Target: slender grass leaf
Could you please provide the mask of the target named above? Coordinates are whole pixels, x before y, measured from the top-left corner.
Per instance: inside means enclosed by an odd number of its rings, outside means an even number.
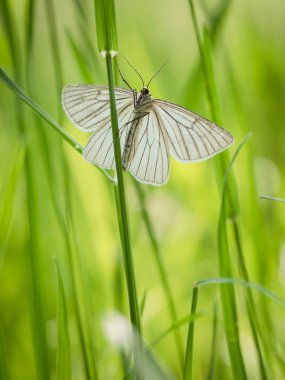
[[[57,275],[58,293],[57,319],[58,348],[57,353],[57,359],[56,380],[67,380],[71,379],[71,358],[70,343],[68,327],[68,323],[65,294],[62,277],[61,274],[59,264],[55,257],[55,262]]]
[[[116,24],[115,9],[115,5],[114,0],[94,0],[95,6],[95,14],[96,24],[97,38],[98,48],[100,52],[105,57],[107,53],[113,56],[117,54],[118,46],[118,42]]]
[[[83,151],[83,147],[56,122],[50,115],[39,106],[21,90],[21,88],[15,84],[2,68],[0,68],[0,80],[9,88],[24,102],[35,111],[37,115],[38,115],[44,120],[70,145],[78,152],[82,155]],[[107,171],[96,166],[96,168],[102,172],[108,179],[112,184],[114,181]]]
[[[5,347],[5,343],[3,334],[1,328],[0,329],[0,378],[4,380],[9,380],[10,378],[8,370],[7,356]]]
[[[191,380],[192,378],[193,355],[193,351],[194,329],[194,324],[195,320],[191,318],[191,319],[189,323],[187,341],[185,356],[184,363],[183,376],[183,380]],[[191,310],[190,315],[191,317],[195,315],[198,301],[198,288],[194,287],[193,290],[192,297]]]
[[[11,223],[13,215],[13,209],[15,205],[16,201],[16,197],[17,189],[23,168],[25,152],[25,145],[23,142],[19,142],[16,146],[14,154],[11,155],[12,157],[9,170],[5,177],[4,181],[1,185],[0,196],[0,227],[1,225],[0,234],[0,245],[1,247],[5,246],[5,240],[6,240]]]
[[[169,328],[159,335],[159,337],[154,340],[148,347],[148,348],[152,350],[154,347],[166,337],[170,334],[174,332],[178,329],[183,326],[187,323],[191,323],[196,319],[204,315],[204,313],[200,312],[197,313],[186,317],[178,321],[175,325],[171,325]]]
[[[281,307],[285,309],[285,301],[276,294],[269,289],[259,284],[254,283],[246,281],[242,279],[230,278],[205,278],[207,279],[203,279],[196,282],[195,286],[201,288],[199,287],[208,286],[214,284],[218,284],[238,285],[257,291],[274,302]]]
[[[217,334],[218,327],[218,323],[217,308],[216,304],[214,304],[213,321],[213,332],[212,341],[211,354],[209,366],[207,376],[207,380],[214,380],[215,376],[215,367],[217,358],[218,350],[218,332]]]
[[[271,196],[269,196],[263,195],[258,197],[261,199],[263,199],[275,201],[283,203],[285,203],[285,199],[273,197]]]

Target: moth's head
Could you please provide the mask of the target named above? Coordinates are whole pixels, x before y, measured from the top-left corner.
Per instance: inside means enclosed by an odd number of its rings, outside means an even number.
[[[149,93],[149,92],[148,88],[144,87],[143,87],[141,91],[141,94],[144,95],[148,95]]]

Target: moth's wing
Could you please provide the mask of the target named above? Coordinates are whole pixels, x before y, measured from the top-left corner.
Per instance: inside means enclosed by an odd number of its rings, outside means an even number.
[[[110,123],[110,103],[108,87],[104,86],[82,84],[77,85],[68,85],[63,88],[62,95],[62,101],[63,107],[67,115],[74,124],[80,129],[86,132],[90,132],[109,123]],[[133,104],[133,92],[122,88],[115,88],[115,95],[117,111],[118,113]]]
[[[90,138],[84,150],[84,156],[86,160],[95,164],[100,167],[109,169],[115,167],[110,111],[109,94],[108,88],[104,86],[86,85],[69,85],[64,87],[62,95],[62,99],[63,107],[68,116],[75,125],[80,129],[86,132],[94,132]],[[133,92],[122,88],[115,88],[115,95],[117,112],[119,127],[119,133],[121,148],[123,151],[126,138],[130,124],[127,124],[131,119],[133,111]]]
[[[83,153],[86,160],[95,164],[100,167],[108,169],[115,168],[115,163],[113,141],[111,122],[110,120],[106,123],[105,123],[95,130],[95,131],[88,141]],[[132,120],[133,116],[133,106],[132,102],[129,106],[117,111],[118,120],[119,128],[119,134],[121,149],[122,154],[124,149],[126,139],[128,135],[129,129],[131,125],[130,121]]]
[[[136,145],[133,158],[128,167],[128,169],[133,176],[140,182],[159,186],[167,182],[169,175],[169,151],[167,135],[164,128],[156,114],[151,108],[146,116],[142,116],[136,128],[137,128],[135,139],[135,145]]]
[[[169,141],[170,151],[171,155],[176,159],[183,162],[196,161],[200,161],[205,160],[226,149],[235,142],[233,136],[222,128],[203,117],[189,110],[172,103],[157,99],[153,101],[153,107],[158,114],[165,129]]]

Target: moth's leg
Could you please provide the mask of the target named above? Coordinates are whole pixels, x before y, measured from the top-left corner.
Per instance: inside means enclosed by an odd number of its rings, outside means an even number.
[[[119,135],[120,138],[121,136],[124,131],[124,130],[128,123],[127,123],[125,124],[121,127],[119,128],[116,134],[116,139]]]
[[[144,112],[142,113],[138,116],[128,122],[123,125],[123,127],[124,127],[129,124],[134,122],[135,121],[140,119],[148,115],[150,113],[148,112]]]
[[[134,108],[137,110],[141,109],[139,108],[144,108],[146,105],[154,103],[153,102],[153,100],[151,100],[148,102],[137,105],[134,105]]]

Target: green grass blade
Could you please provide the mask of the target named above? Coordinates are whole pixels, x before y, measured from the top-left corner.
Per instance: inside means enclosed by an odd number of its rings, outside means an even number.
[[[1,225],[0,234],[0,244],[1,250],[5,251],[5,241],[7,237],[11,223],[11,219],[13,215],[13,208],[15,204],[15,200],[16,196],[17,188],[19,184],[21,172],[23,168],[25,153],[25,144],[21,142],[16,147],[14,155],[8,172],[5,177],[4,181],[1,185],[0,196],[0,227]],[[0,264],[2,260],[1,253],[0,254]]]
[[[27,219],[29,230],[28,240],[26,250],[29,262],[30,286],[31,295],[30,300],[30,319],[33,342],[33,348],[37,375],[44,380],[49,378],[50,371],[49,364],[49,353],[46,334],[46,320],[44,314],[44,309],[41,294],[41,280],[39,276],[39,255],[38,244],[37,205],[36,188],[33,173],[32,147],[28,146],[26,152],[24,163],[24,170],[26,194],[27,214]],[[22,68],[19,51],[16,41],[17,41],[16,27],[12,22],[12,10],[6,0],[1,1],[2,12],[1,13],[4,17],[4,23],[8,40],[9,42],[13,68],[15,75],[19,83],[23,82],[22,73]],[[16,124],[21,137],[27,135],[27,123],[21,102],[17,99],[15,104]],[[7,77],[3,71],[3,78]],[[2,69],[1,72],[1,80],[2,78]]]
[[[190,7],[197,41],[201,58],[201,63],[208,96],[213,118],[219,122],[221,121],[213,68],[210,56],[209,40],[207,30],[204,28],[204,40],[202,44],[199,34],[198,25],[194,8],[193,1],[189,0]],[[223,290],[222,288],[221,293],[223,301],[223,307],[224,315],[230,320],[229,314],[232,316],[232,321],[229,325],[232,329],[227,329],[228,333],[228,345],[231,349],[230,356],[232,360],[232,369],[236,372],[236,365],[235,360],[238,358],[240,373],[238,376],[245,376],[244,366],[237,335],[234,330],[234,324],[237,324],[237,316],[234,292],[229,289]],[[246,267],[244,266],[243,253],[241,247],[240,233],[238,223],[236,217],[239,212],[239,206],[237,196],[237,191],[234,178],[231,173],[231,177],[228,180],[227,198],[228,208],[223,210],[222,217],[226,220],[227,215],[231,217],[233,221],[235,241],[237,249],[240,269],[243,276],[248,279]],[[227,235],[226,221],[219,226],[219,244],[221,256],[220,257],[220,274],[223,275],[231,276],[231,263]],[[253,300],[249,292],[247,295],[247,304],[249,317],[254,341],[258,355],[261,375],[263,379],[267,378],[264,364],[261,352],[257,330],[257,319],[255,316]],[[226,154],[217,159],[218,179],[222,177],[226,167]],[[233,340],[236,342],[236,347],[232,344]]]
[[[131,245],[130,233],[124,184],[121,156],[121,149],[118,130],[118,123],[115,98],[112,58],[116,53],[117,49],[117,36],[115,14],[115,6],[113,0],[101,1],[103,0],[95,0],[95,10],[96,26],[99,50],[106,59],[106,66],[110,99],[110,106],[112,133],[116,168],[118,183],[118,190],[117,215],[123,251],[124,263],[127,286],[128,291],[129,305],[131,321],[137,332],[136,338],[138,338],[137,346],[140,347],[141,325],[137,294],[136,285]],[[134,350],[135,369],[141,361],[140,350]]]
[[[0,15],[9,44],[11,57],[12,59],[13,67],[14,71],[17,81],[19,81],[21,77],[21,73],[20,56],[18,48],[17,50],[18,43],[18,39],[16,33],[16,29],[13,24],[13,19],[11,9],[9,4],[7,0],[2,0],[0,3]]]
[[[258,357],[260,371],[261,377],[264,380],[268,378],[259,340],[259,336],[260,332],[259,329],[257,316],[255,310],[253,297],[249,288],[246,295],[246,299],[248,314],[254,342],[256,349]],[[234,231],[234,235],[237,247],[238,257],[239,261],[238,262],[241,274],[243,278],[247,281],[249,281],[249,277],[247,271],[244,260],[243,255],[240,236],[239,235],[239,230],[236,219],[233,222]],[[229,175],[233,164],[242,147],[251,136],[250,132],[242,141],[234,154],[226,172],[223,187],[222,196],[222,200],[221,215],[226,212],[222,209],[225,208],[225,192],[227,191],[228,181]],[[223,276],[227,276],[226,271],[223,275]],[[223,229],[226,227],[220,227]]]
[[[46,9],[46,13],[48,22],[48,28],[51,48],[52,50],[53,64],[55,71],[57,93],[58,97],[61,92],[63,87],[63,75],[61,59],[60,52],[60,48],[58,39],[58,35],[56,21],[56,17],[54,9],[53,0],[44,0],[45,5]],[[59,121],[61,121],[63,114],[61,104],[57,102],[58,109],[58,113]]]
[[[114,0],[94,0],[95,8],[95,14],[97,37],[98,48],[103,57],[107,53],[111,55],[115,55],[118,50],[118,42],[116,24],[115,9],[115,5]]]
[[[17,85],[12,80],[2,68],[0,68],[0,80],[9,88],[25,103],[35,111],[37,115],[38,115],[51,126],[53,130],[54,130],[70,145],[79,153],[82,155],[83,151],[83,147],[70,135],[45,111],[23,92],[21,88]],[[102,169],[95,165],[93,165],[107,177],[110,182],[114,183],[114,180],[109,174],[106,170]]]
[[[285,203],[285,199],[273,197],[271,196],[261,195],[263,196],[259,196],[260,199],[264,199],[278,202]]]
[[[25,48],[26,52],[26,79],[31,78],[32,72],[32,54],[34,43],[34,37],[35,5],[35,0],[28,0],[26,8],[26,18],[25,22],[26,26],[26,44]],[[31,85],[31,83],[28,84]]]
[[[57,277],[58,291],[57,321],[58,348],[57,353],[57,357],[56,380],[67,380],[71,379],[71,358],[70,343],[68,327],[68,322],[66,304],[63,282],[58,261],[55,259]]]
[[[215,376],[215,367],[217,358],[218,350],[218,346],[217,342],[218,338],[217,339],[218,333],[217,334],[218,326],[218,322],[217,307],[215,303],[214,305],[214,310],[213,315],[214,313],[213,320],[213,334],[212,341],[211,354],[208,372],[207,376],[207,380],[214,380]]]
[[[265,287],[259,284],[254,283],[246,281],[242,279],[230,278],[208,278],[197,281],[196,286],[200,288],[201,287],[207,286],[215,284],[220,284],[239,285],[256,291],[263,295],[267,298],[271,300],[281,307],[285,309],[285,300],[279,297],[276,293]]]
[[[118,223],[121,224],[121,229],[123,238],[122,243],[123,248],[125,269],[127,281],[131,319],[133,324],[139,333],[141,332],[140,319],[137,297],[136,290],[135,276],[134,272],[130,238],[126,203],[124,185],[122,168],[121,157],[121,152],[118,130],[118,123],[116,111],[113,76],[112,61],[111,55],[107,53],[106,59],[108,78],[110,97],[111,117],[115,156],[117,174],[118,178],[119,207],[118,212]]]
[[[199,312],[195,314],[191,314],[191,315],[181,319],[182,320],[177,321],[174,325],[172,325],[166,330],[162,333],[149,345],[149,349],[153,350],[152,349],[167,336],[186,324],[187,323],[191,323],[196,319],[202,316],[204,314]],[[184,360],[183,363],[184,365]]]
[[[237,317],[235,296],[233,289],[221,289],[221,295],[227,341],[231,362],[232,372],[235,379],[239,380],[246,379],[246,375],[245,368],[241,352],[237,327]],[[202,71],[205,83],[208,98],[212,113],[212,116],[215,121],[220,121],[220,115],[215,84],[212,66],[210,59],[209,48],[207,38],[204,38],[204,47],[201,41],[193,0],[189,0],[189,4],[196,38],[200,55]],[[218,234],[219,260],[219,268],[221,276],[231,277],[231,262],[230,258],[227,234],[226,221],[227,216],[225,208],[222,208],[219,225]],[[234,193],[229,196],[229,214],[232,218],[238,214],[238,204],[235,200],[236,196],[235,184],[233,178],[231,178],[230,185],[230,189],[234,189]],[[218,164],[217,169],[218,177],[220,182],[226,166],[225,156],[226,153],[221,155],[215,160]]]
[[[226,288],[221,288],[221,295],[224,318],[225,329],[229,353],[231,361],[233,377],[237,379],[246,379],[246,375],[239,340],[237,314],[234,290],[231,286]],[[220,215],[218,227],[219,264],[221,277],[231,277],[232,273],[227,235],[226,218],[226,196],[229,176],[234,162],[243,146],[252,134],[248,134],[242,141],[236,150],[226,171],[222,190]]]
[[[218,41],[218,38],[225,21],[228,14],[233,1],[231,0],[221,0],[219,4],[215,7],[215,9],[210,12],[208,12],[207,17],[207,25],[211,39],[212,42]],[[201,4],[204,5],[206,4]]]
[[[61,126],[45,111],[23,92],[21,88],[14,82],[2,68],[0,68],[0,78],[3,83],[19,97],[22,101],[28,105],[44,120],[67,142],[75,149],[82,154],[83,149]]]
[[[217,44],[228,14],[229,14],[229,9],[232,3],[232,0],[223,0],[220,5],[219,3],[213,12],[208,12],[207,19],[207,24],[211,40],[211,44],[214,48]],[[185,82],[186,84],[183,89],[182,98],[186,100],[189,99],[189,92],[196,94],[190,102],[194,102],[201,97],[196,95],[201,93],[201,77],[200,73],[201,71],[199,62],[196,62],[191,72]]]
[[[193,355],[193,350],[194,328],[194,319],[191,319],[189,324],[186,349],[184,363],[183,376],[183,380],[191,380],[192,378]],[[198,301],[198,289],[196,286],[193,288],[192,299],[190,316],[194,316],[196,314],[196,310]]]
[[[208,97],[212,115],[214,121],[221,125],[223,124],[222,119],[218,97],[215,76],[211,56],[210,41],[208,32],[206,28],[203,28],[203,44],[202,46],[204,64],[207,75],[207,77],[204,73],[204,77],[208,79],[205,82],[208,89]],[[226,216],[234,221],[238,216],[240,211],[239,208],[239,203],[235,178],[233,172],[231,172],[228,183],[227,202]],[[215,167],[217,179],[218,183],[221,183],[229,160],[229,154],[227,150],[215,158]]]
[[[31,290],[31,306],[31,329],[33,337],[34,350],[34,354],[36,358],[36,368],[38,377],[40,377],[44,380],[48,380],[50,372],[47,340],[46,333],[46,322],[44,314],[43,298],[41,291],[42,287],[39,269],[40,265],[38,238],[40,235],[37,222],[38,216],[37,214],[38,210],[36,191],[36,187],[34,179],[33,164],[30,150],[27,150],[25,164],[26,177],[28,220],[30,229],[28,247],[30,266]],[[21,117],[19,122],[23,122],[23,117]]]
[[[82,278],[77,274],[81,274],[81,268],[79,263],[74,264],[78,250],[73,249],[75,240],[71,212],[71,191],[74,187],[69,178],[69,169],[61,145],[57,151],[58,159],[61,163],[62,173],[64,184],[67,209],[67,215],[64,214],[66,210],[62,208],[60,201],[57,194],[58,190],[56,183],[54,180],[54,174],[52,162],[53,148],[48,140],[44,130],[41,126],[37,130],[39,142],[42,146],[43,158],[43,162],[45,166],[46,174],[53,205],[67,253],[69,270],[70,273],[74,304],[76,312],[76,319],[80,344],[83,356],[83,361],[87,379],[97,379],[97,370],[94,361],[95,354],[93,352],[91,340],[92,334],[88,325],[88,320],[89,316],[86,311],[86,304],[84,291],[87,291],[81,286]],[[63,85],[61,61],[57,36],[55,17],[52,0],[46,0],[46,10],[48,18],[53,20],[49,24],[49,34],[51,41],[53,55],[53,59],[56,76],[56,82],[59,94]],[[68,359],[62,363],[63,358],[58,358],[58,377],[64,376],[70,377],[70,364],[66,363]],[[27,81],[30,89],[32,81],[31,70],[27,70]],[[63,114],[60,103],[58,104],[60,116],[64,115]],[[26,56],[30,56],[31,50]],[[36,92],[31,87],[31,91]],[[64,356],[64,346],[62,354]],[[37,123],[41,122],[41,118]],[[69,222],[67,226],[67,219]],[[29,63],[32,63],[30,59]]]
[[[4,337],[0,326],[0,378],[4,380],[9,380],[10,378],[8,370],[7,356],[6,352],[5,345]]]

